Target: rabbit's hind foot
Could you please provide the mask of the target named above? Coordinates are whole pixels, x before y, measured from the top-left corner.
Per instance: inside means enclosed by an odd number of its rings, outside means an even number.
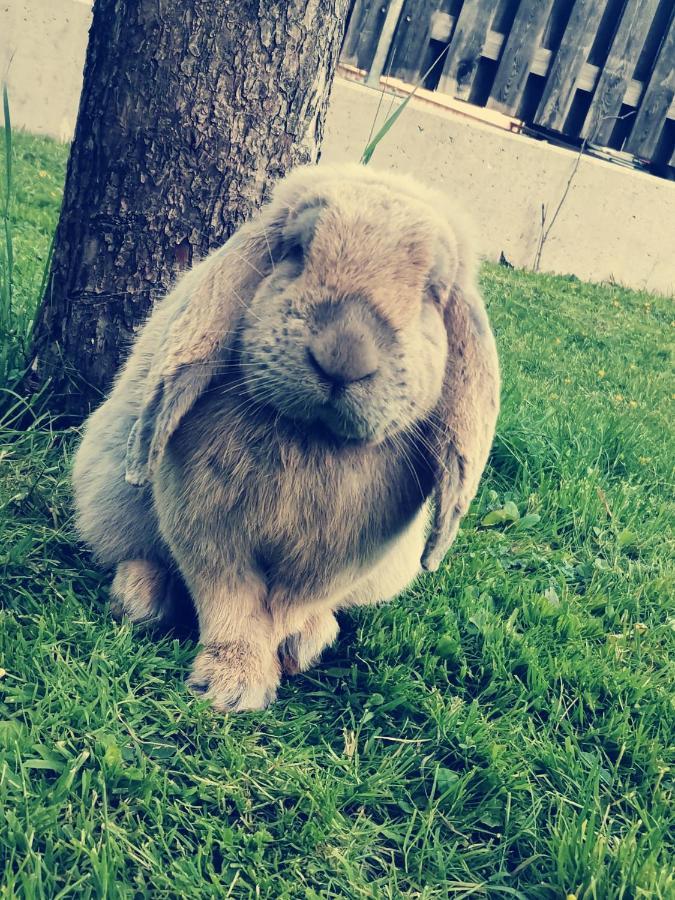
[[[125,618],[134,623],[152,627],[170,624],[174,617],[171,576],[165,567],[158,563],[141,559],[137,559],[119,563],[111,586],[110,599],[111,614],[116,621],[121,621]]]
[[[284,673],[288,675],[294,675],[307,670],[317,662],[324,649],[333,644],[340,630],[333,611],[329,611],[314,614],[305,621],[297,632],[287,635],[281,643],[278,652]]]

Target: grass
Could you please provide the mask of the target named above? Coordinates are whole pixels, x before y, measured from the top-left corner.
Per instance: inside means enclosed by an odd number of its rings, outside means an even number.
[[[64,146],[27,135],[14,136],[11,130],[6,86],[3,93],[5,123],[2,137],[3,143],[0,158],[0,174],[2,185],[0,189],[0,387],[14,384],[21,377],[30,340],[36,301],[42,292],[49,262],[52,237],[65,174],[66,155]],[[13,142],[19,143],[13,153]]]
[[[73,536],[67,484],[74,435],[51,432],[46,421],[18,429],[20,401],[7,402],[0,429],[0,848],[1,898],[248,897],[297,898],[579,898],[674,898],[672,796],[674,587],[672,541],[673,386],[670,347],[675,316],[671,301],[612,287],[485,266],[482,282],[504,362],[504,397],[499,432],[482,488],[445,567],[390,605],[344,616],[340,641],[311,673],[284,683],[277,703],[264,713],[222,718],[188,696],[182,684],[196,647],[170,637],[156,642],[107,616],[106,577],[96,570]],[[29,315],[54,227],[67,150],[45,140],[15,136],[15,294]]]

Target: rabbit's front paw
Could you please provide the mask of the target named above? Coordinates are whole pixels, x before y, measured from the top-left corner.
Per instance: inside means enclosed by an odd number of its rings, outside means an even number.
[[[275,699],[279,678],[279,665],[275,656],[267,650],[243,640],[208,644],[196,657],[187,684],[195,694],[211,701],[213,708],[220,711],[239,711],[264,709]]]
[[[298,631],[287,636],[279,646],[279,655],[283,671],[288,675],[294,675],[307,670],[317,661],[324,649],[335,641],[339,631],[338,623],[332,611],[314,615],[305,621]]]

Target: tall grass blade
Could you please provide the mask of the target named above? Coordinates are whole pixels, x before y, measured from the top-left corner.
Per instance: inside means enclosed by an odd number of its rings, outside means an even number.
[[[27,342],[32,337],[46,291],[51,270],[51,266],[56,237],[56,231],[54,231],[51,238],[41,279],[35,312],[27,330]]]
[[[378,145],[393,126],[412,98],[413,94],[412,92],[397,108],[385,121],[374,137],[367,146],[364,151],[360,162],[365,165],[369,163]]]
[[[362,165],[367,165],[370,161],[377,147],[393,126],[418,90],[445,55],[449,49],[449,45],[447,45],[420,78],[410,94],[406,97],[393,113],[388,116],[382,126],[375,135],[369,142],[364,150],[360,161]]]
[[[5,227],[6,250],[8,262],[8,278],[10,290],[10,300],[13,281],[14,255],[10,223],[10,210],[13,184],[12,179],[12,134],[10,112],[7,85],[3,83],[4,140],[5,146],[5,179],[6,185],[4,211],[3,215]]]
[[[0,255],[0,383],[6,384],[12,368],[16,351],[15,340],[13,333],[13,295],[14,259],[11,220],[11,203],[13,186],[12,173],[12,132],[7,84],[3,84],[4,139],[5,159],[4,173],[5,193],[2,213],[4,241]]]
[[[7,85],[3,83],[3,102],[4,124],[4,134],[6,158],[6,192],[5,209],[8,210],[11,191],[12,177],[12,138],[10,112]]]

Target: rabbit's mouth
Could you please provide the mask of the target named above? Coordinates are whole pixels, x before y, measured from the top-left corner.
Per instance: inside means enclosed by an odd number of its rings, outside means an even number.
[[[377,439],[377,430],[362,416],[357,414],[338,399],[331,399],[315,408],[315,420],[327,428],[338,437],[352,441],[371,442]]]
[[[288,390],[268,400],[277,412],[294,423],[297,428],[305,432],[324,436],[329,435],[342,441],[365,443],[376,443],[384,437],[382,433],[382,423],[369,418],[360,408],[360,404],[352,402],[342,392],[321,397],[300,395]]]

